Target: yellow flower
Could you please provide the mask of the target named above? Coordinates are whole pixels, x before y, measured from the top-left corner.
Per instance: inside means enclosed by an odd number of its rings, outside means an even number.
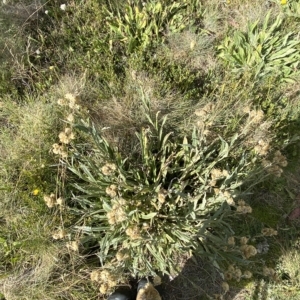
[[[287,0],[281,0],[281,5],[286,5],[287,4]]]
[[[36,196],[39,194],[40,190],[38,189],[34,189],[32,193],[35,197]]]

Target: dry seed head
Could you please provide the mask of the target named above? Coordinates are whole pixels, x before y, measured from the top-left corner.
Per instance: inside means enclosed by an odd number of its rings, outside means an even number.
[[[115,217],[116,223],[120,223],[126,220],[127,218],[126,214],[122,208],[120,207],[118,207],[115,211]]]
[[[249,239],[246,237],[241,237],[240,240],[240,244],[242,245],[246,245],[247,244]]]
[[[71,123],[75,122],[74,121],[74,116],[72,113],[67,116],[67,121],[69,121]]]
[[[123,249],[124,250],[120,250],[116,253],[116,257],[117,261],[123,261],[129,259],[129,254],[127,250]]]
[[[283,167],[286,167],[288,163],[287,162],[286,157],[282,155],[280,151],[276,151],[274,155],[273,162],[274,163]]]
[[[226,177],[230,174],[229,173],[228,171],[224,169],[222,172],[223,176]]]
[[[245,206],[246,204],[247,203],[243,200],[238,200],[238,205],[241,206]]]
[[[52,148],[52,150],[54,154],[60,154],[60,145],[56,143],[52,145],[53,150]]]
[[[59,155],[63,158],[67,158],[68,155],[64,146],[62,145],[60,145],[56,143],[52,145],[52,149],[53,147],[52,151],[54,154],[58,154]]]
[[[198,122],[196,123],[197,127],[201,129],[201,130],[205,130],[203,129],[207,126],[205,124],[202,120],[198,120],[200,121],[196,121]]]
[[[126,233],[130,238],[132,240],[139,239],[141,237],[139,229],[137,226],[135,226],[127,228],[125,232],[126,232]]]
[[[210,180],[209,185],[209,186],[214,187],[216,186],[217,182],[216,180]]]
[[[156,286],[161,285],[162,284],[162,280],[160,276],[155,276],[153,279],[153,285]]]
[[[281,177],[281,175],[283,172],[283,170],[277,165],[272,165],[272,166],[267,168],[267,172],[277,177]]]
[[[248,279],[252,278],[252,272],[251,272],[247,270],[246,270],[243,275],[244,278]]]
[[[65,99],[68,100],[68,104],[71,109],[77,109],[77,110],[81,107],[77,104],[77,100],[76,96],[70,93],[68,93],[65,95]]]
[[[240,213],[244,214],[251,213],[252,213],[252,208],[248,205],[246,204],[244,200],[240,200],[238,201],[237,212]]]
[[[98,270],[94,270],[90,273],[90,277],[91,281],[95,281],[98,282],[100,281],[100,271]]]
[[[109,176],[113,174],[113,173],[116,169],[116,165],[112,163],[106,163],[101,169],[102,173],[106,176]]]
[[[157,198],[160,203],[163,204],[165,201],[165,199],[168,193],[167,192],[165,189],[161,189],[158,194]]]
[[[59,138],[61,143],[65,144],[69,144],[75,137],[73,131],[72,133],[72,129],[67,127],[64,131],[59,133]]]
[[[210,171],[211,177],[214,181],[214,179],[222,178],[224,176],[222,171],[219,169],[213,169]]]
[[[260,124],[264,117],[264,114],[262,110],[253,110],[249,112],[249,116],[251,120],[254,124]]]
[[[235,244],[235,238],[233,237],[229,237],[227,243],[229,244],[227,245],[234,246]]]
[[[108,292],[109,288],[108,284],[107,283],[103,283],[103,285],[102,283],[99,289],[100,293],[104,295]]]
[[[115,280],[109,280],[107,283],[107,284],[109,288],[110,289],[116,286],[117,285],[117,281]]]
[[[107,213],[107,216],[108,222],[110,225],[114,225],[116,223],[115,212],[116,211],[112,210],[111,211]]]
[[[111,273],[107,270],[102,270],[100,273],[100,277],[102,282],[107,282],[112,279],[112,277]]]
[[[257,253],[257,251],[255,247],[251,245],[242,245],[240,248],[241,251],[244,257],[247,259],[251,257],[256,255]]]
[[[274,276],[276,273],[274,269],[273,268],[269,268],[265,266],[264,265],[263,271],[263,275],[269,277],[274,277]]]
[[[70,241],[66,243],[67,250],[68,249],[72,251],[77,252],[79,249],[79,243],[76,241]]]
[[[242,271],[238,268],[236,268],[233,274],[233,275],[235,279],[235,280],[239,282],[241,278],[242,274]]]
[[[222,288],[224,291],[224,293],[227,293],[229,290],[229,284],[227,282],[223,282],[222,284]]]
[[[66,106],[68,103],[66,99],[61,99],[61,98],[57,100],[57,104],[61,106]]]
[[[271,228],[263,228],[262,230],[262,234],[265,236],[273,236],[278,234],[279,233],[275,230]]]
[[[235,270],[235,266],[233,265],[229,265],[228,268],[228,270],[227,270],[229,273],[233,273]]]
[[[118,198],[117,200],[117,204],[118,203],[120,207],[122,207],[126,206],[127,203],[125,199],[123,198]]]
[[[252,213],[252,208],[250,206],[246,205],[244,206],[238,206],[237,208],[237,212],[243,214]]]
[[[117,186],[113,184],[106,188],[106,194],[113,198],[117,196]]]
[[[60,197],[56,200],[56,204],[60,206],[62,206],[64,203],[65,202],[63,198],[61,197]]]
[[[219,195],[221,191],[219,190],[221,189],[215,188],[214,187],[214,191],[216,195]]]
[[[258,142],[258,143],[254,148],[254,150],[258,155],[263,156],[267,155],[270,147],[269,142],[265,141],[260,139]]]
[[[50,208],[54,207],[56,203],[56,198],[54,193],[51,193],[49,196],[45,195],[44,198],[44,200],[47,206]]]
[[[210,103],[206,104],[203,108],[199,109],[198,108],[195,112],[196,116],[201,117],[205,117],[209,114],[212,113],[215,107],[216,106],[212,103]]]
[[[58,240],[63,239],[66,235],[66,234],[65,230],[61,229],[60,229],[56,231],[52,236],[53,239]]]

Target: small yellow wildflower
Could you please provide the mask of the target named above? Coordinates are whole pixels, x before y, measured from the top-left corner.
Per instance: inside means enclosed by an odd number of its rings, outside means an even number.
[[[36,196],[39,194],[40,190],[38,189],[34,189],[32,193],[35,197]]]
[[[287,0],[282,0],[280,1],[281,5],[286,5],[287,4]]]

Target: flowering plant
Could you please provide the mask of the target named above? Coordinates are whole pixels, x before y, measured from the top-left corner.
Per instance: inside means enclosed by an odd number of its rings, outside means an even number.
[[[182,253],[196,252],[207,255],[216,262],[227,258],[227,240],[233,231],[224,219],[235,210],[237,214],[251,213],[251,208],[244,203],[236,205],[232,196],[241,184],[244,171],[247,165],[245,156],[237,167],[231,168],[228,163],[231,159],[229,154],[235,146],[237,139],[236,135],[229,143],[219,137],[207,143],[201,130],[194,129],[190,141],[186,136],[180,142],[173,132],[165,132],[166,117],[159,119],[159,111],[155,116],[151,116],[150,103],[143,99],[148,125],[136,133],[139,142],[135,153],[124,158],[117,148],[110,145],[101,132],[94,125],[83,122],[73,126],[93,137],[95,149],[84,149],[78,144],[74,146],[68,168],[75,176],[74,187],[78,190],[74,199],[78,205],[73,209],[82,215],[81,221],[76,225],[76,229],[98,240],[100,246],[98,255],[102,264],[115,270],[119,270],[122,275],[128,272],[132,275],[147,276],[158,271],[169,273],[176,268],[176,261]]]

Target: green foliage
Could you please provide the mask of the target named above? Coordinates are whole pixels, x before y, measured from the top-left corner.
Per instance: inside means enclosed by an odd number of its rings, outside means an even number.
[[[300,18],[300,1],[298,0],[289,0],[282,8],[285,13],[289,16],[296,18]]]
[[[79,144],[75,145],[74,153],[68,168],[76,175],[73,186],[78,190],[78,194],[74,199],[78,205],[73,211],[84,216],[84,225],[75,227],[89,236],[98,237],[100,248],[98,255],[102,264],[113,265],[116,269],[128,270],[130,274],[142,276],[155,273],[156,270],[167,273],[176,268],[174,262],[179,255],[191,250],[207,256],[218,263],[227,258],[223,248],[232,232],[225,218],[232,213],[224,193],[236,193],[246,170],[249,166],[244,155],[239,156],[239,165],[231,166],[231,153],[236,145],[237,135],[228,143],[219,137],[208,143],[202,133],[195,128],[190,139],[185,137],[181,142],[171,132],[165,133],[164,128],[167,118],[159,119],[158,114],[153,119],[150,115],[149,104],[144,98],[145,112],[149,124],[136,134],[139,141],[138,150],[129,157],[122,157],[118,150],[109,144],[93,125],[80,124],[75,126],[93,137],[96,147],[87,156]],[[114,259],[122,254],[126,258],[119,261]],[[216,169],[226,165],[229,170]],[[214,177],[214,171],[221,172]]]
[[[128,0],[124,6],[116,7],[110,7],[107,11],[109,15],[107,22],[112,33],[112,38],[110,41],[111,45],[116,40],[125,44],[127,54],[128,53],[132,53],[138,48],[145,50],[150,45],[156,44],[163,40],[167,32],[174,33],[179,32],[186,28],[194,22],[192,17],[196,7],[200,8],[200,1],[177,1],[155,0],[142,2],[135,0]],[[199,15],[199,10],[197,12]]]
[[[244,73],[249,74],[255,81],[267,76],[271,76],[284,81],[290,81],[295,75],[299,74],[298,67],[300,57],[299,42],[293,32],[284,35],[281,29],[283,20],[279,15],[271,25],[269,20],[271,13],[269,12],[265,19],[264,23],[261,28],[258,20],[254,23],[248,24],[247,32],[235,31],[233,36],[227,36],[223,42],[218,48],[219,52],[219,57],[224,60],[225,64],[230,67],[232,71],[240,75]]]

